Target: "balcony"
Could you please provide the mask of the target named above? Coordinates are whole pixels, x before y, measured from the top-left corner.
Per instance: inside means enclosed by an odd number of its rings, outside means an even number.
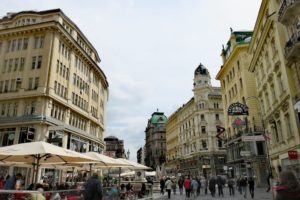
[[[285,54],[286,60],[291,61],[295,60],[299,60],[300,58],[300,29],[298,29],[291,37],[287,43],[286,42],[285,50]]]
[[[300,0],[283,0],[278,13],[278,21],[285,25],[289,24],[289,20],[293,20],[293,16],[297,16],[300,8]]]

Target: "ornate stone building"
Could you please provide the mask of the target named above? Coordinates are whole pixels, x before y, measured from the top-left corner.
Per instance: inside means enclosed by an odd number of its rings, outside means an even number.
[[[124,141],[117,138],[118,137],[112,136],[111,136],[104,138],[104,140],[106,145],[105,154],[106,155],[113,158],[126,158],[124,146]]]
[[[225,174],[224,167],[226,160],[226,154],[223,140],[216,138],[219,127],[224,127],[223,116],[223,109],[221,92],[219,87],[213,87],[211,84],[211,78],[208,69],[201,64],[196,69],[194,75],[194,97],[176,111],[171,115],[167,124],[167,147],[170,143],[170,149],[168,146],[167,159],[167,165],[174,166],[176,163],[176,173],[181,173],[187,175],[191,175],[195,176],[202,175],[206,176],[210,174],[215,175]],[[178,134],[177,140],[178,146],[173,144],[174,136],[177,132]],[[179,161],[174,164],[173,161],[173,157]]]
[[[300,79],[299,56],[299,10],[300,6],[299,1],[277,0],[263,0],[257,18],[249,51],[253,56],[248,70],[255,74],[258,97],[263,108],[262,115],[264,119],[266,131],[271,139],[268,143],[269,147],[270,161],[272,166],[273,174],[277,175],[281,170],[292,169],[300,176],[300,156],[292,158],[289,156],[289,152],[300,153],[299,94]]]
[[[108,83],[105,75],[99,66],[100,58],[95,48],[76,25],[59,9],[42,11],[26,11],[15,13],[9,13],[0,20],[0,61],[1,65],[0,78],[0,145],[4,146],[33,141],[45,141],[62,147],[80,152],[92,151],[103,152],[105,145],[103,139],[105,134],[107,101],[108,97]],[[19,171],[28,176],[30,169],[15,167],[14,172]]]
[[[268,163],[266,158],[267,152],[263,136],[264,132],[260,108],[260,104],[257,93],[255,82],[254,74],[248,71],[248,68],[251,60],[251,56],[248,52],[248,50],[252,35],[252,31],[232,31],[227,45],[223,48],[221,56],[222,56],[223,64],[216,77],[221,83],[222,96],[224,108],[224,114],[226,134],[226,139],[227,161],[229,176],[233,177],[237,177],[241,175],[256,176],[256,185],[266,184],[267,170],[269,168]],[[228,113],[228,109],[237,102],[247,106],[249,115],[231,116]],[[249,140],[260,139],[260,141],[245,141],[244,139],[245,135]],[[260,136],[258,137],[251,137],[253,136]]]
[[[145,131],[146,135],[146,142],[145,146],[146,150],[145,161],[146,166],[151,167],[154,171],[158,167],[162,167],[166,161],[166,133],[165,124],[167,120],[167,118],[164,114],[163,112],[157,112],[154,112],[149,120]]]

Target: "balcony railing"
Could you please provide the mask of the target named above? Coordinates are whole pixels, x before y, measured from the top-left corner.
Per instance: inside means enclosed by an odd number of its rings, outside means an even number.
[[[278,20],[279,22],[283,22],[286,21],[284,20],[289,18],[289,14],[292,14],[290,13],[288,12],[294,12],[292,11],[288,11],[288,9],[293,7],[294,6],[298,3],[300,2],[300,0],[283,0],[278,13]],[[295,12],[297,12],[297,8],[296,7]]]
[[[287,43],[286,42],[285,51],[285,55],[286,59],[288,59],[295,56],[296,57],[300,57],[299,52],[294,50],[297,49],[296,45],[300,44],[300,29],[298,29],[291,37]],[[300,46],[298,49],[300,50]]]

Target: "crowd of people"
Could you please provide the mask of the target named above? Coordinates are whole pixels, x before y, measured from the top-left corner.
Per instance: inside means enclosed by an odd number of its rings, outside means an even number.
[[[213,197],[224,197],[224,187],[228,188],[230,196],[235,196],[237,191],[244,199],[248,198],[248,191],[251,198],[254,198],[255,188],[255,179],[252,177],[241,176],[235,179],[231,178],[226,178],[222,176],[199,177],[181,176],[176,178],[177,177],[162,177],[160,180],[160,192],[163,196],[167,192],[168,199],[171,199],[171,195],[184,195],[188,198],[195,198],[201,195],[210,195]],[[126,184],[117,185],[116,183],[108,190],[106,190],[97,174],[95,173],[87,180],[83,187],[83,196],[85,200],[100,200],[105,197],[109,197],[109,199],[113,199],[113,197],[118,197],[115,199],[126,199],[128,196],[133,195],[133,185],[129,182]],[[276,180],[274,186],[270,189],[273,193],[274,200],[300,200],[300,184],[295,174],[291,171],[282,171]],[[0,189],[5,190],[36,190],[40,192],[27,195],[25,199],[29,200],[33,199],[38,200],[44,200],[48,199],[53,200],[57,200],[62,199],[59,193],[53,193],[49,196],[45,195],[45,190],[49,190],[50,188],[45,188],[45,186],[41,184],[34,185],[32,184],[27,188],[23,188],[22,175],[19,173],[13,176],[8,176],[4,179],[2,176],[0,179]],[[71,187],[65,184],[57,184],[50,189],[59,190],[75,189]],[[146,194],[146,185],[142,184],[138,195],[141,197]],[[2,193],[0,199],[8,199],[8,193]],[[271,176],[269,176],[267,181],[271,186],[270,181]]]
[[[173,176],[174,177],[161,177],[160,182],[160,192],[163,196],[166,190],[168,198],[171,199],[171,195],[173,190],[173,195],[177,195],[177,187],[179,191],[179,195],[183,195],[184,191],[186,198],[195,198],[201,195],[210,195],[213,197],[224,197],[224,186],[228,187],[230,197],[231,196],[236,196],[236,191],[247,200],[248,196],[253,199],[255,195],[255,181],[254,177],[241,176],[236,178],[226,178],[222,176],[211,176],[207,178],[203,177],[198,177],[182,176],[177,178]],[[291,171],[285,171],[280,173],[278,179],[274,180],[276,182],[275,187],[270,186],[273,192],[273,195],[276,200],[300,200],[300,184],[295,174]],[[270,184],[270,175],[267,180],[268,184]],[[270,192],[269,188],[266,192]]]

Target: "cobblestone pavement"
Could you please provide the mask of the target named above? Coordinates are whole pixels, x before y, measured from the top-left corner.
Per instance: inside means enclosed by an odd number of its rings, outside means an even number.
[[[224,197],[220,197],[217,195],[214,197],[213,198],[210,194],[204,195],[203,193],[199,196],[195,198],[194,197],[186,198],[185,195],[179,195],[178,192],[175,196],[172,192],[171,196],[171,200],[188,200],[186,199],[193,200],[247,200],[245,199],[250,200],[251,198],[248,190],[248,194],[247,198],[244,198],[244,196],[239,194],[240,193],[236,193],[234,197],[229,195],[229,193],[228,188],[224,188]],[[255,194],[253,199],[256,200],[272,200],[272,196],[271,192],[267,193],[265,188],[255,188]],[[166,200],[168,199],[166,193],[163,196],[159,194],[155,194],[154,197],[154,199],[159,200]]]

